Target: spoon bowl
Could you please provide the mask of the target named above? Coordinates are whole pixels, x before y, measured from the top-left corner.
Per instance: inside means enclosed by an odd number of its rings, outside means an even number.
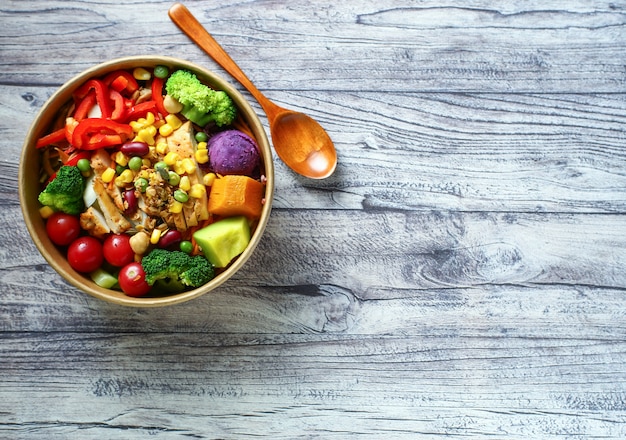
[[[271,134],[277,154],[292,170],[311,178],[325,178],[331,175],[335,170],[337,159],[335,150],[332,146],[332,142],[324,129],[314,120],[305,114],[293,111],[285,110],[277,115],[270,126]],[[282,148],[276,148],[278,144]]]
[[[262,94],[227,53],[198,21],[185,6],[180,3],[176,3],[170,7],[168,14],[172,21],[193,41],[251,93],[260,104],[267,116],[274,149],[281,160],[295,172],[309,178],[318,179],[326,178],[334,172],[337,162],[337,154],[333,143],[329,136],[319,123],[307,115],[291,110],[285,109],[275,104]]]

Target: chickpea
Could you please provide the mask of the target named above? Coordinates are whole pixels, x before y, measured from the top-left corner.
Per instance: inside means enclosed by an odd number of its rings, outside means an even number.
[[[150,239],[149,235],[145,232],[141,231],[130,237],[130,244],[131,248],[135,254],[142,255],[145,253],[148,248],[150,243]]]

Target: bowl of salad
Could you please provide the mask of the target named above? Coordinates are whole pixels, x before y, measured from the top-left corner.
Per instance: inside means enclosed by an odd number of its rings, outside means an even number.
[[[264,231],[270,214],[274,189],[274,170],[269,142],[259,118],[244,97],[231,85],[213,72],[185,60],[160,56],[136,56],[116,59],[95,66],[75,76],[54,93],[36,115],[25,140],[19,166],[19,196],[25,223],[36,246],[48,263],[70,284],[95,297],[121,305],[144,307],[166,306],[190,300],[213,290],[233,276],[252,255]]]

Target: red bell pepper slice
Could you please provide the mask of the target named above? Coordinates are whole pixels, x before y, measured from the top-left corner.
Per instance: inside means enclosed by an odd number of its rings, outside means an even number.
[[[135,91],[139,89],[139,85],[137,81],[130,72],[123,70],[119,70],[110,73],[104,77],[103,81],[105,85],[118,92],[124,95],[128,96],[132,95]]]
[[[48,134],[38,139],[36,144],[36,148],[42,148],[46,146],[51,144],[55,144],[66,140],[65,133],[65,126]]]
[[[111,107],[109,101],[109,93],[107,87],[103,81],[96,79],[90,79],[77,90],[73,93],[76,100],[81,100],[85,98],[91,90],[95,90],[96,100],[101,110],[102,117],[106,119],[111,116]]]
[[[121,144],[133,136],[133,131],[130,125],[106,119],[98,118],[89,118],[81,120],[74,129],[72,137],[72,145],[81,150],[93,150]]]
[[[155,77],[153,80],[151,88],[152,95],[152,99],[155,101],[156,107],[159,113],[164,117],[170,113],[165,109],[164,104],[163,91],[164,79]]]
[[[73,166],[77,165],[78,161],[84,158],[86,159],[90,159],[91,155],[91,153],[86,151],[80,151],[71,155],[68,160],[63,164],[69,166]]]
[[[126,115],[128,108],[132,105],[130,101],[126,100],[120,93],[112,89],[109,92],[109,96],[113,105],[112,113],[110,118],[115,121],[123,120]]]
[[[158,120],[158,111],[155,100],[149,100],[133,106],[129,109],[126,116],[125,121],[134,121],[140,118],[145,118],[148,113],[152,112]]]
[[[73,116],[75,120],[80,120],[85,119],[88,115],[90,111],[96,103],[96,95],[94,91],[90,91],[76,106]]]
[[[121,145],[126,139],[119,135],[115,134],[96,133],[89,138],[86,144],[83,145],[82,150],[94,150],[114,146]]]

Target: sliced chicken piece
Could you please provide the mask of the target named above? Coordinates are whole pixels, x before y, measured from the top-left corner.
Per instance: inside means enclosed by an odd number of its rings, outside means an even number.
[[[91,235],[98,238],[102,238],[111,231],[102,213],[96,209],[91,205],[87,210],[80,214],[80,223],[81,227]]]
[[[178,214],[172,214],[172,220],[176,229],[182,232],[187,231],[188,227],[184,214],[182,212]]]
[[[115,205],[118,210],[123,212],[126,208],[124,204],[124,201],[121,189],[115,185],[105,185],[105,189]]]
[[[106,190],[106,186],[99,177],[96,177],[93,182],[93,187],[98,199],[98,203],[107,224],[111,230],[113,232],[117,234],[122,233],[130,229],[132,225],[122,214]]]
[[[100,149],[93,152],[91,158],[90,163],[91,167],[97,175],[101,175],[105,170],[111,167],[112,162],[109,154],[103,149]]]
[[[96,176],[102,176],[102,173],[107,169],[112,167],[113,162],[109,154],[104,149],[100,149],[93,152],[91,158],[91,166]],[[125,208],[122,193],[119,187],[115,185],[105,185],[106,190],[114,202],[118,210],[123,211]]]
[[[189,158],[196,164],[196,171],[188,175],[191,185],[198,184],[203,184],[203,177],[202,172],[195,159],[195,152],[197,143],[193,134],[193,127],[191,122],[187,121],[167,138],[168,151],[177,153],[180,159]],[[193,204],[189,207],[184,209],[186,221],[189,227],[197,225],[201,221],[205,220],[209,218],[208,205],[208,199],[205,191],[203,196],[193,200]]]

